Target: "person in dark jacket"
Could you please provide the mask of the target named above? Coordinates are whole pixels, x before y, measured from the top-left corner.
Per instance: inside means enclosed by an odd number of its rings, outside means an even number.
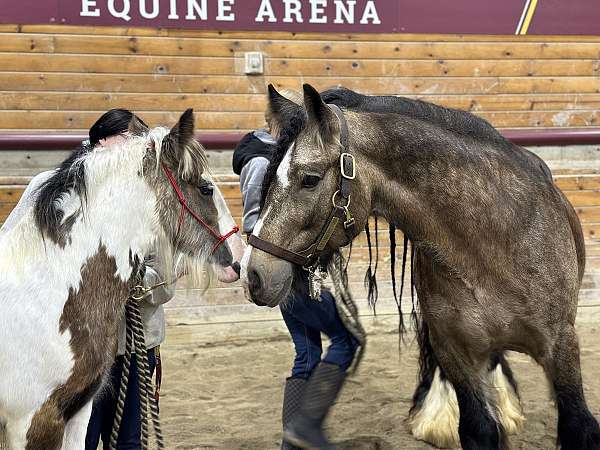
[[[308,289],[308,279],[304,276],[284,306],[280,307],[282,316],[289,331],[295,347],[295,355],[291,376],[286,379],[284,394],[282,417],[284,436],[281,450],[296,450],[302,448],[333,450],[338,449],[328,441],[323,430],[323,423],[340,391],[345,379],[345,373],[352,363],[359,344],[340,319],[333,294],[324,288],[318,300],[311,299]],[[271,116],[268,110],[265,115],[268,129],[259,129],[244,136],[236,148],[233,157],[233,171],[240,176],[243,205],[243,231],[250,235],[259,216],[262,184],[276,141],[277,130],[273,130]],[[288,90],[280,92],[290,100],[300,104],[304,101],[298,92]],[[323,356],[321,332],[329,337],[330,343],[327,353]]]

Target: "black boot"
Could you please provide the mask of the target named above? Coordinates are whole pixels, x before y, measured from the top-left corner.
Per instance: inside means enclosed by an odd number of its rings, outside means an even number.
[[[284,440],[304,449],[313,450],[339,450],[339,448],[330,443],[327,439],[322,428],[324,420],[338,395],[345,379],[345,373],[336,365],[322,362],[316,368],[308,382],[299,412],[284,429]]]
[[[291,419],[300,411],[302,400],[307,382],[307,380],[300,378],[288,378],[285,385],[282,414],[282,420],[283,428],[285,429],[291,421]],[[281,450],[301,450],[301,449],[285,441],[282,442]]]

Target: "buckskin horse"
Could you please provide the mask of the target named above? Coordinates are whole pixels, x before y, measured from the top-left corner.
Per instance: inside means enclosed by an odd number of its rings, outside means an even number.
[[[118,324],[124,315],[125,302],[138,279],[144,258],[155,249],[167,265],[162,273],[172,273],[175,261],[179,270],[198,278],[205,269],[212,269],[221,280],[231,282],[237,280],[236,267],[245,247],[221,194],[209,180],[205,151],[194,138],[194,118],[192,110],[187,110],[172,130],[160,127],[149,130],[134,120],[125,142],[92,149],[83,147],[75,151],[38,190],[35,205],[28,209],[17,224],[0,237],[0,362],[0,419],[5,425],[10,448],[33,450],[79,450],[83,448],[93,399],[115,357]]]
[[[420,102],[421,113],[400,112],[386,99],[379,99],[379,109],[359,106],[341,109],[325,103],[314,88],[304,84],[304,107],[291,103],[270,87],[270,107],[283,129],[271,170],[264,208],[242,260],[242,278],[248,295],[256,304],[274,306],[287,297],[292,285],[294,271],[299,265],[313,271],[320,258],[351,242],[372,215],[382,217],[405,233],[415,246],[415,284],[423,317],[428,326],[428,339],[436,360],[455,389],[460,413],[458,432],[463,449],[507,449],[507,435],[498,417],[497,398],[487,382],[491,359],[501,351],[512,350],[526,353],[542,366],[552,387],[558,411],[558,441],[564,450],[596,450],[600,448],[600,427],[588,408],[583,394],[578,341],[574,326],[579,288],[583,274],[585,257],[583,234],[575,211],[552,180],[550,172],[538,157],[506,140],[486,122],[470,114]]]

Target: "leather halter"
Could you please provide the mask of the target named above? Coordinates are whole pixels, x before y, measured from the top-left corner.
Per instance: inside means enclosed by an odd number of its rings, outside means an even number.
[[[168,179],[176,194],[181,205],[181,208],[179,216],[176,235],[179,235],[180,229],[185,217],[184,215],[186,211],[212,235],[217,241],[211,252],[212,255],[218,248],[222,244],[230,237],[239,231],[239,227],[235,226],[229,232],[224,235],[222,235],[212,227],[199,215],[190,208],[184,196],[182,191],[170,170],[163,164],[162,167]]]
[[[300,266],[307,267],[314,266],[318,261],[337,226],[341,222],[347,235],[351,239],[354,235],[355,222],[349,211],[351,192],[351,182],[355,177],[355,163],[354,156],[349,153],[349,134],[347,122],[340,108],[335,105],[328,105],[338,118],[340,125],[340,140],[342,151],[339,158],[340,172],[339,189],[333,194],[332,201],[333,207],[325,223],[313,244],[301,251],[295,252],[284,248],[251,234],[248,241],[250,245],[274,256]]]

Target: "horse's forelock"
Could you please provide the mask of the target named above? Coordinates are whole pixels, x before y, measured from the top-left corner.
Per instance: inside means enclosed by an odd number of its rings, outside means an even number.
[[[157,170],[160,168],[160,164],[165,162],[175,168],[178,176],[188,180],[196,180],[209,170],[208,161],[204,147],[195,139],[185,143],[182,149],[170,148],[182,144],[176,141],[170,130],[164,127],[158,127],[151,130],[148,134],[148,138],[154,147],[156,152]],[[178,161],[167,161],[167,155],[176,153],[180,155]]]
[[[278,140],[275,149],[271,155],[269,165],[262,183],[261,200],[261,208],[264,204],[267,193],[271,184],[276,177],[277,170],[291,146],[298,137],[306,125],[306,117],[304,110],[300,110],[280,132]]]

